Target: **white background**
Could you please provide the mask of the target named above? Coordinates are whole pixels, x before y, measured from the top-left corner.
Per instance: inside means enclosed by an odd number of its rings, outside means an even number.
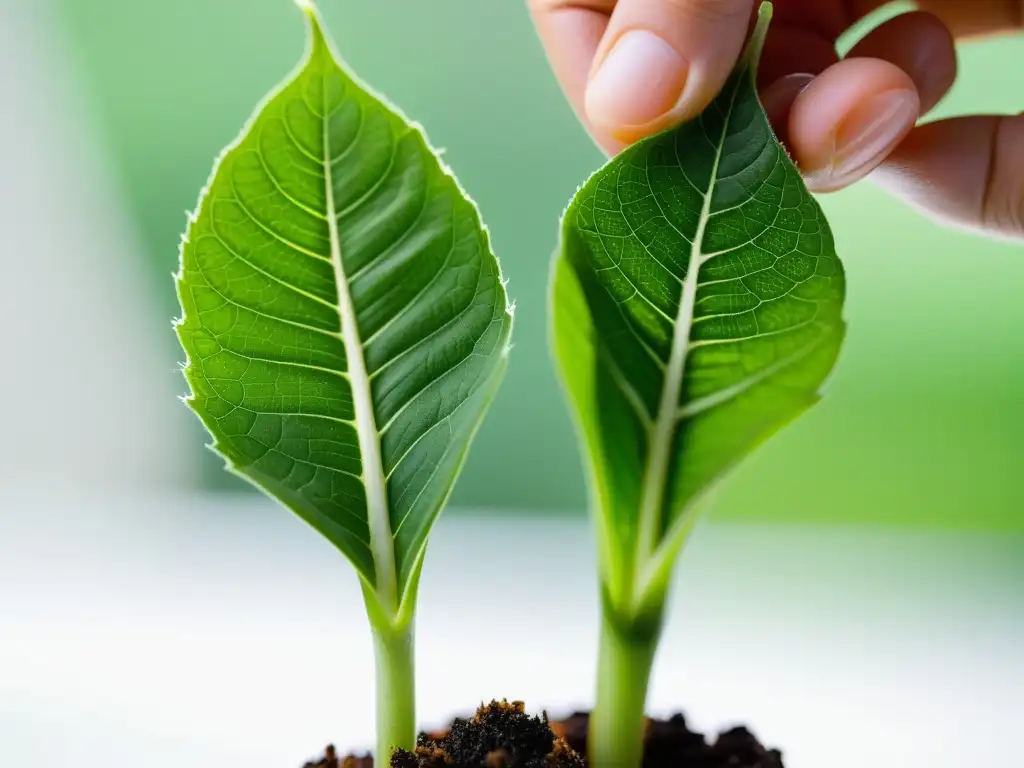
[[[354,573],[338,553],[299,520],[262,499],[71,497],[36,489],[0,492],[0,761],[21,768],[71,764],[88,768],[220,768],[295,768],[329,741],[354,748],[372,743],[372,653]],[[701,729],[747,722],[763,740],[784,750],[787,768],[950,768],[1011,764],[1024,707],[1024,538],[971,534],[880,533],[867,530],[708,525],[700,526],[683,559],[651,692],[651,709],[662,714],[681,707]],[[591,539],[583,521],[473,517],[455,511],[443,518],[430,547],[422,585],[417,653],[421,725],[436,725],[490,697],[520,698],[555,717],[590,702],[597,620]]]

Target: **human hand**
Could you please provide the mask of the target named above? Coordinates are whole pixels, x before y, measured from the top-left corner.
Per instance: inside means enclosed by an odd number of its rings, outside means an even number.
[[[834,50],[837,38],[861,17],[884,4],[886,0],[774,0],[774,15],[757,75],[766,112],[800,168],[810,189],[821,192],[840,189],[867,176],[922,210],[945,221],[1010,237],[1024,238],[1024,116],[974,115],[914,126],[948,91],[956,76],[955,40],[1024,29],[1024,0],[917,0],[918,10],[898,16],[872,31],[841,61]],[[535,23],[561,87],[587,129],[604,150],[613,155],[629,143],[697,115],[713,100],[741,55],[759,0],[529,0]]]

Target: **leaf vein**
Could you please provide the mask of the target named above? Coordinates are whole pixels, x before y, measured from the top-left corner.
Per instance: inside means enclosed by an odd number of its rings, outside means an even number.
[[[270,236],[298,253],[323,261],[329,261],[328,257],[297,244],[274,230],[254,215],[238,194],[235,186],[233,177],[230,177],[229,182],[233,197],[224,200],[236,203],[249,219]],[[211,216],[211,221],[215,218]]]
[[[210,228],[210,234],[200,236],[197,241],[210,236],[223,246],[229,255],[257,273],[295,293],[330,309],[334,309],[334,305],[330,302],[287,281],[261,268],[233,249],[227,241],[217,231],[215,223],[211,221]]]

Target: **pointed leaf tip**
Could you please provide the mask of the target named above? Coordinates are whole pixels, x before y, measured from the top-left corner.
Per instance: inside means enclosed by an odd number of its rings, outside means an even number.
[[[765,1],[761,3],[758,9],[758,16],[755,29],[754,37],[763,40],[766,35],[768,27],[773,17],[773,3]]]
[[[741,61],[741,67],[744,63],[755,78],[769,27],[773,16],[773,6],[771,2],[764,1],[759,5],[756,24]]]
[[[295,4],[305,15],[308,24],[309,44],[312,56],[329,49],[319,11],[314,0],[292,0]]]

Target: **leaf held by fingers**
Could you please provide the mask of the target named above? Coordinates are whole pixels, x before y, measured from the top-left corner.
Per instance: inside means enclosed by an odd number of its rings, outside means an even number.
[[[692,522],[686,513],[706,489],[749,451],[818,400],[819,389],[835,363],[844,334],[844,275],[827,222],[768,123],[755,88],[756,67],[771,8],[762,8],[760,23],[745,56],[713,103],[696,119],[631,146],[599,170],[579,190],[565,212],[553,272],[551,303],[554,354],[575,416],[588,469],[605,579],[614,599],[632,600],[645,588],[643,581],[672,559]]]

